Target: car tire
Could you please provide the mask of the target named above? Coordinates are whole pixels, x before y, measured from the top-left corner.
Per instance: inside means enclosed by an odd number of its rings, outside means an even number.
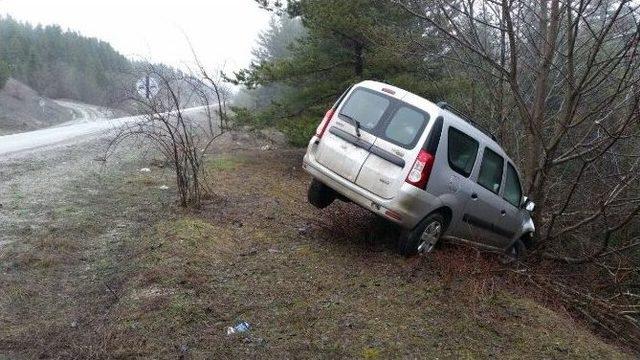
[[[317,208],[321,209],[325,208],[331,204],[336,198],[336,194],[334,190],[317,180],[313,179],[309,187],[308,192],[308,202]]]
[[[533,235],[533,233],[527,233],[520,238],[520,239],[524,245],[527,251],[533,249],[535,246],[535,239]]]
[[[506,264],[517,262],[522,260],[526,258],[527,254],[527,248],[524,242],[520,239],[517,239],[511,247],[509,247],[506,254],[507,258],[504,262]]]
[[[438,243],[445,229],[445,220],[443,216],[437,212],[428,216],[424,219],[413,229],[403,234],[398,241],[398,252],[402,255],[407,257],[419,254],[424,255],[431,253]]]

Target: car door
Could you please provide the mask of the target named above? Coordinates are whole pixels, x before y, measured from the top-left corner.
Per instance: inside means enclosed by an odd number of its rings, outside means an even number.
[[[359,87],[354,89],[344,102],[337,109],[326,133],[320,141],[316,155],[317,161],[321,164],[349,181],[355,182],[362,166],[369,155],[369,151],[376,139],[374,131],[390,109],[393,101],[382,94],[366,88]]]
[[[398,100],[390,114],[381,125],[378,131],[378,136],[370,150],[370,154],[365,161],[355,184],[385,199],[393,198],[404,181],[406,176],[405,167],[412,166],[422,146],[421,140],[425,129],[430,119],[429,115],[424,111],[406,103]]]
[[[502,216],[503,200],[499,196],[502,184],[505,159],[495,151],[488,147],[484,147],[482,158],[476,181],[471,184],[471,193],[465,207],[463,217],[464,227],[466,231],[465,237],[470,240],[484,243],[491,246],[500,247],[505,240],[505,234],[499,227],[500,220]]]
[[[518,174],[514,166],[509,161],[507,163],[504,186],[502,194],[502,200],[501,217],[498,225],[500,230],[504,233],[503,241],[499,246],[505,248],[510,245],[515,236],[519,235],[522,228],[523,222],[522,210],[520,206],[522,202],[522,193],[521,186]]]
[[[443,132],[443,140],[441,146],[446,147],[438,152],[444,155],[437,158],[434,167],[438,177],[441,181],[430,183],[428,189],[433,195],[447,200],[446,205],[453,210],[452,222],[447,230],[447,234],[458,237],[466,237],[468,224],[463,221],[463,215],[466,204],[470,200],[473,193],[474,183],[470,177],[474,169],[479,149],[479,143],[475,138],[453,126],[447,126]]]

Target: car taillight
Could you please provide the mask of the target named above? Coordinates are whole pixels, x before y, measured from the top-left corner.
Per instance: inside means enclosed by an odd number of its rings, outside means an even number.
[[[326,113],[324,117],[318,127],[317,126],[316,135],[317,137],[321,138],[327,127],[334,114],[335,110],[334,108],[330,108]]]
[[[406,179],[406,182],[415,186],[422,189],[425,189],[427,183],[431,172],[434,161],[434,156],[423,149],[421,149],[413,165],[413,166]]]

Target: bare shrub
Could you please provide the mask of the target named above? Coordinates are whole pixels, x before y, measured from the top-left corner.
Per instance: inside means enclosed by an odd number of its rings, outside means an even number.
[[[203,66],[198,61],[198,71],[186,73],[158,65],[146,64],[137,72],[144,79],[153,79],[158,83],[158,94],[142,97],[134,87],[127,91],[127,100],[140,115],[120,124],[110,145],[110,149],[121,144],[125,139],[133,138],[151,146],[162,154],[165,160],[175,172],[179,202],[182,207],[200,207],[203,195],[205,171],[204,160],[213,142],[226,131],[226,101],[229,93],[222,83],[208,75]]]
[[[424,38],[438,37],[451,43],[441,56],[460,66],[450,69],[451,79],[472,79],[469,90],[456,100],[500,135],[502,142],[524,170],[526,191],[538,205],[534,214],[537,230],[537,260],[562,263],[562,277],[558,271],[547,273],[545,288],[569,303],[591,320],[628,342],[640,343],[640,265],[640,197],[640,106],[639,8],[637,3],[627,0],[584,1],[570,0],[488,0],[434,1],[390,0],[411,15],[428,23]],[[418,43],[424,39],[409,39]],[[534,282],[541,284],[539,276]]]

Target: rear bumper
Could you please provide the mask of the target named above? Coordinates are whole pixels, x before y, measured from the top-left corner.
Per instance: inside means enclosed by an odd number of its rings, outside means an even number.
[[[315,137],[310,144],[308,150],[303,159],[303,169],[313,177],[360,206],[377,214],[405,228],[413,228],[429,213],[437,208],[440,201],[425,191],[408,184],[403,184],[393,199],[384,199],[368,191],[340,176],[316,161],[315,154]]]

